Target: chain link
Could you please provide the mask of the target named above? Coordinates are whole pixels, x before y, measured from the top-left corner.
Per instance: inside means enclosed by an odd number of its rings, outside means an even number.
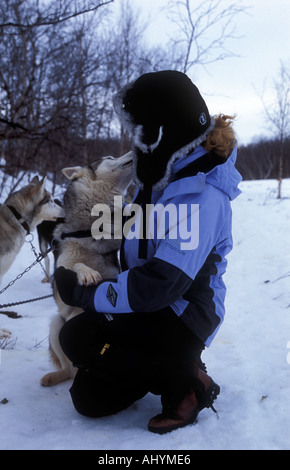
[[[30,245],[33,252],[36,258],[36,260],[39,260],[39,263],[45,275],[45,277],[47,277],[47,273],[45,269],[45,268],[41,262],[52,250],[52,248],[51,248],[44,254],[37,254],[36,249],[33,244],[32,242],[34,239],[33,235],[31,234],[29,235],[32,235],[32,239],[30,240],[26,240]],[[52,279],[51,281],[50,279],[50,283],[53,288],[53,286]]]
[[[52,297],[53,297],[53,294],[50,294],[36,298],[30,299],[23,301],[14,302],[14,303],[2,304],[1,303],[0,308],[7,308],[15,306],[20,305],[37,301]]]
[[[16,278],[9,282],[10,283],[0,290],[0,295],[2,294],[18,280],[20,279],[28,272],[37,264],[42,262],[41,261],[52,251],[52,248],[48,249],[46,253],[42,254],[37,254],[35,247],[34,247],[32,242],[34,238],[33,235],[29,234],[32,235],[32,239],[30,240],[26,240],[31,246],[31,248],[33,252],[36,257],[35,261],[25,269],[22,273],[18,274]],[[0,305],[0,308],[5,308],[18,305],[43,299],[48,298],[53,296],[53,294],[49,294],[49,295],[44,296],[33,299],[6,304]],[[42,269],[44,269],[42,265],[41,264]]]
[[[36,260],[21,273],[17,275],[17,276],[14,280],[10,281],[8,285],[3,288],[0,292],[0,295],[5,292],[8,288],[12,286],[15,282],[23,277],[23,275],[30,271],[33,267],[43,259],[43,255],[39,255]]]

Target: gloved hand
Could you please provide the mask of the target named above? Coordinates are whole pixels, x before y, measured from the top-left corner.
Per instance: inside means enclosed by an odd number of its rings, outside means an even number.
[[[95,311],[94,302],[94,297],[97,286],[83,286],[79,284],[76,273],[70,270],[63,267],[60,267],[55,270],[54,276],[57,288],[60,296],[63,302],[68,305],[72,306],[76,306],[82,308],[86,311]]]

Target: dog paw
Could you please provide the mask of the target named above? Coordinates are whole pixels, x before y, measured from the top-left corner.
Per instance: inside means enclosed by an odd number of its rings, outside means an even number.
[[[82,263],[76,263],[73,268],[73,271],[77,273],[78,282],[82,285],[89,286],[87,285],[98,284],[102,279],[102,278],[99,272],[94,270],[91,268]]]
[[[10,338],[12,334],[9,330],[0,328],[0,339],[9,338]]]
[[[41,378],[40,383],[43,387],[47,387],[52,386],[57,384],[58,382],[55,381],[54,377],[54,373],[51,373],[47,374]]]
[[[41,378],[40,383],[43,387],[49,387],[57,385],[57,384],[70,379],[72,376],[71,372],[67,369],[61,369],[61,370],[54,372],[49,373],[45,375]]]

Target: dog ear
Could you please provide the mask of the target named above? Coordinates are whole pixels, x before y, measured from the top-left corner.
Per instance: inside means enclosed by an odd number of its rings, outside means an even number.
[[[34,176],[32,180],[30,182],[31,185],[35,185],[39,183],[39,178],[36,174],[36,176]]]
[[[82,167],[78,166],[74,166],[76,167],[70,167],[62,169],[62,172],[67,179],[72,180],[73,180],[81,176],[82,174]]]
[[[40,182],[40,185],[43,187],[45,187],[46,182],[47,178],[47,176],[44,176]]]
[[[36,177],[34,177],[30,184],[31,184],[32,188],[31,187],[32,194],[37,193],[43,194],[46,190],[45,188],[45,184],[47,179],[47,176],[44,176],[40,181],[37,175]]]

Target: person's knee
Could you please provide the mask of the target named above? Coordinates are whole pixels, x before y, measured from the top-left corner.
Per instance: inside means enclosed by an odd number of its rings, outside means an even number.
[[[112,377],[102,377],[103,374],[99,375],[97,370],[95,374],[84,369],[79,369],[76,375],[73,383],[70,389],[70,392],[73,404],[77,412],[87,417],[96,418],[112,415],[117,413],[129,407],[131,404],[145,396],[149,391],[147,386],[138,386],[133,382],[126,384],[121,384],[117,381],[112,380]]]
[[[102,417],[114,414],[125,407],[119,403],[118,396],[115,396],[111,387],[107,384],[101,381],[99,377],[95,377],[90,373],[83,369],[79,369],[72,385],[70,389],[70,393],[73,404],[77,412],[87,417],[96,418]]]
[[[74,383],[70,390],[71,397],[75,410],[80,414],[84,416],[92,418],[96,418],[104,416],[111,414],[110,412],[106,413],[103,404],[96,396],[93,400],[90,395],[90,390],[84,390],[80,391],[78,386],[77,388]]]

